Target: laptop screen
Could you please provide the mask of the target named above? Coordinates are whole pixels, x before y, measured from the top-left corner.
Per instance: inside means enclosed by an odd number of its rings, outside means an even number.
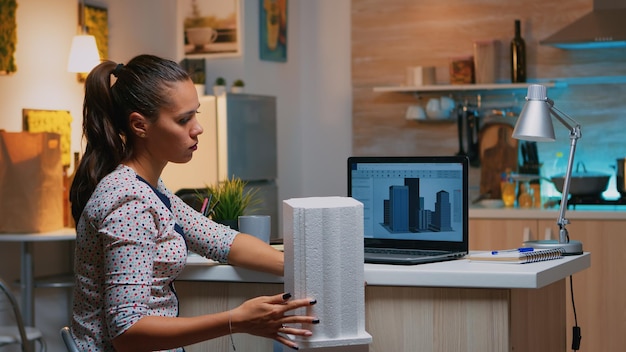
[[[366,247],[433,249],[460,251],[467,251],[468,215],[468,159],[464,156],[427,157],[349,157],[348,162],[348,195],[362,202],[364,206],[364,234]]]

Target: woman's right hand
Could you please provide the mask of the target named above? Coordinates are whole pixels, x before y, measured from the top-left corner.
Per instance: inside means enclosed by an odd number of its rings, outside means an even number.
[[[297,349],[298,347],[296,343],[285,336],[287,334],[301,336],[311,336],[312,332],[309,330],[295,327],[291,324],[316,324],[320,322],[316,317],[310,316],[285,315],[286,312],[302,307],[310,306],[315,304],[317,300],[311,299],[304,299],[290,300],[292,294],[286,293],[273,296],[263,296],[254,298],[245,302],[238,307],[229,312],[231,321],[231,333],[246,333],[272,339],[292,348]]]

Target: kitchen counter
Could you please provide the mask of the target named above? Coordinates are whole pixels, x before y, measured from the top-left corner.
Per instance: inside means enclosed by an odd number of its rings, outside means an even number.
[[[365,302],[366,330],[374,338],[370,345],[330,348],[329,351],[351,351],[355,352],[382,351],[412,352],[419,345],[421,351],[431,352],[453,350],[453,346],[463,346],[464,350],[492,352],[509,351],[530,351],[541,352],[566,351],[566,314],[565,277],[590,268],[591,254],[585,254],[529,264],[508,264],[471,262],[465,259],[436,263],[407,266],[397,265],[365,264]],[[279,294],[283,289],[282,278],[212,262],[193,254],[188,260],[188,264],[175,283],[180,301],[180,316],[190,316],[228,310],[255,296]],[[234,339],[238,349],[255,352],[269,352],[274,350],[272,340],[244,334],[237,334]],[[190,352],[225,350],[229,345],[229,336],[185,347]],[[326,308],[322,301],[311,310]],[[534,341],[543,341],[539,346]]]
[[[559,210],[556,208],[544,209],[530,208],[532,209],[509,208],[488,208],[476,206],[469,209],[469,218],[472,219],[531,219],[544,220],[557,219]],[[575,209],[568,209],[564,216],[568,219],[573,220],[579,219],[584,220],[626,220],[626,206],[622,205],[601,205],[587,206],[577,205]]]

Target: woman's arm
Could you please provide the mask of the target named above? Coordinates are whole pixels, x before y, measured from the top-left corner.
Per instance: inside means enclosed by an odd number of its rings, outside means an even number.
[[[253,236],[243,233],[239,233],[235,238],[231,246],[230,252],[228,256],[228,263],[235,266],[266,272],[279,276],[283,276],[284,268],[284,256],[282,252],[275,249],[265,242]]]
[[[128,351],[150,351],[164,349],[170,349],[182,346],[186,346],[203,341],[226,335],[229,333],[228,322],[228,316],[229,312],[221,312],[215,314],[193,317],[173,317],[145,316],[140,319],[127,330],[112,340],[115,350],[119,352]]]
[[[316,300],[306,299],[290,300],[291,294],[281,294],[273,296],[263,296],[251,299],[230,311],[188,318],[172,317],[144,316],[127,330],[112,340],[117,352],[132,351],[151,351],[186,346],[218,337],[234,333],[246,333],[276,340],[290,347],[297,349],[297,344],[282,334],[290,334],[304,336],[312,336],[310,329],[294,327],[290,324],[316,324],[320,322],[316,317],[308,316],[286,315],[290,310],[315,304]]]

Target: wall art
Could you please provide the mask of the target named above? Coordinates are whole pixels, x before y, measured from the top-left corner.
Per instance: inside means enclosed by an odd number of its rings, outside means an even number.
[[[180,0],[179,7],[182,18],[181,22],[184,52],[184,57],[204,57],[208,58],[225,57],[236,57],[241,55],[242,28],[241,21],[241,11],[242,5],[239,0]]]
[[[260,26],[259,30],[260,58],[262,60],[282,62],[286,62],[287,58],[287,0],[259,0],[260,16],[259,22]]]
[[[7,75],[16,72],[17,68],[14,57],[17,41],[17,36],[16,13],[17,5],[16,0],[0,0],[0,75]]]

